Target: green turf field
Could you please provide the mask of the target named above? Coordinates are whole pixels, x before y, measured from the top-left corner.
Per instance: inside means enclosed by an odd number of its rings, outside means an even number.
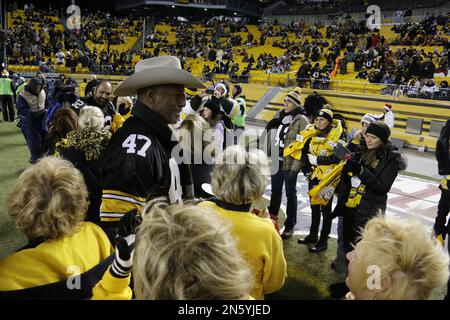
[[[22,171],[30,165],[28,162],[29,157],[29,153],[23,136],[21,130],[17,128],[16,123],[3,123],[0,123],[0,244],[0,258],[4,257],[25,244],[25,238],[18,233],[13,222],[6,213],[5,204],[5,198],[11,186]]]
[[[338,276],[329,266],[336,253],[336,239],[330,239],[328,251],[318,254],[308,253],[308,246],[296,244],[298,237],[294,237],[288,241],[284,241],[284,251],[288,266],[288,276],[284,288],[280,291],[267,297],[269,299],[328,299],[328,284],[344,279]],[[19,128],[13,123],[0,123],[0,242],[0,259],[8,255],[25,244],[25,238],[18,233],[11,219],[7,216],[4,203],[5,196],[13,183],[23,170],[29,166],[29,153],[23,136]],[[442,299],[445,293],[444,287],[433,295],[433,299]],[[256,205],[260,207],[269,205],[266,199]]]

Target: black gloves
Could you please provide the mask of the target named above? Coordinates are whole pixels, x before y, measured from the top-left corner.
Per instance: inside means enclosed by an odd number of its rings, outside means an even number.
[[[119,223],[117,236],[116,237],[116,247],[115,256],[110,272],[115,278],[126,278],[131,271],[133,260],[133,256],[135,244],[136,230],[137,226],[141,223],[142,219],[140,215],[135,208],[134,210],[127,212],[121,219]]]
[[[356,161],[352,160],[347,160],[343,168],[343,171],[346,173],[351,172],[357,175],[359,175],[361,171],[362,167],[360,163]]]
[[[273,128],[278,128],[278,127],[281,123],[281,119],[279,118],[275,118],[271,120],[267,123],[267,124],[265,129],[268,130],[275,129]]]

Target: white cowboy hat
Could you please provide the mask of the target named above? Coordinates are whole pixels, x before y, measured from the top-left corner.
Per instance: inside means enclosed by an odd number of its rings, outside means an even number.
[[[125,96],[134,95],[139,89],[152,86],[168,84],[176,84],[183,85],[188,88],[206,88],[200,81],[187,71],[182,70],[180,61],[177,57],[171,56],[162,56],[141,60],[135,66],[135,73],[123,81],[114,91],[115,96]]]

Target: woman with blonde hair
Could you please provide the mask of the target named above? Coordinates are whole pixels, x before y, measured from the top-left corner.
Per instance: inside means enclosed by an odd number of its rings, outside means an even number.
[[[362,234],[362,238],[353,250],[347,254],[349,261],[349,271],[346,282],[350,292],[346,297],[351,299],[380,300],[428,300],[433,289],[444,287],[449,277],[449,258],[435,238],[431,237],[426,227],[418,221],[407,220],[389,217],[375,217],[367,223]]]
[[[218,198],[213,201],[205,201],[198,205],[212,208],[222,217],[233,224],[232,234],[238,242],[238,249],[247,259],[251,266],[256,280],[250,295],[256,299],[264,299],[264,295],[278,290],[283,286],[286,275],[286,261],[284,257],[282,239],[274,227],[267,210],[263,210],[261,217],[251,213],[250,208],[253,202],[260,200],[267,186],[267,178],[269,174],[269,162],[267,156],[260,150],[245,151],[242,147],[235,145],[227,148],[222,154],[213,171],[211,181],[212,193]]]
[[[0,298],[33,299],[85,299],[90,297],[93,284],[98,282],[113,258],[107,259],[113,251],[109,239],[101,228],[90,222],[83,222],[88,204],[88,193],[81,173],[68,161],[52,157],[45,157],[23,172],[9,194],[6,201],[8,213],[15,221],[17,229],[27,237],[28,245],[0,261]],[[79,273],[81,277],[71,280],[67,278]]]
[[[110,131],[104,128],[104,116],[102,111],[98,107],[92,106],[87,106],[80,110],[78,121],[78,127],[80,128],[69,133],[66,138],[56,144],[56,154],[67,160],[71,161],[83,174],[89,193],[89,206],[86,217],[87,221],[100,222],[100,210],[102,191],[99,170],[99,160],[111,136]]]
[[[91,132],[96,132],[101,131],[104,127],[104,115],[102,111],[98,107],[92,106],[85,106],[80,112],[78,121],[80,129],[86,129]]]
[[[180,143],[182,147],[184,159],[190,164],[190,166],[194,183],[194,196],[197,198],[207,198],[211,196],[201,188],[203,183],[210,183],[211,177],[211,173],[214,167],[215,148],[214,137],[213,133],[209,124],[205,119],[198,115],[188,115],[181,123],[178,130]]]
[[[132,299],[132,292],[129,286],[132,271],[134,282],[134,291],[137,299],[168,300],[202,299],[206,300],[237,299],[248,299],[253,283],[253,278],[247,263],[241,256],[231,235],[231,224],[220,217],[210,208],[187,205],[168,205],[166,200],[156,198],[145,206],[142,217],[135,211],[124,216],[120,222],[115,260],[113,264],[93,290],[94,299]]]

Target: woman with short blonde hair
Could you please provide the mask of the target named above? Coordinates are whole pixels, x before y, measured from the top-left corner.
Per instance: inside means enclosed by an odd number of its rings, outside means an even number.
[[[81,109],[79,116],[78,123],[80,129],[84,129],[95,132],[100,131],[104,128],[104,115],[101,109],[97,107],[93,106],[86,106]]]
[[[347,254],[349,261],[349,272],[346,282],[354,299],[403,300],[419,300],[428,299],[433,289],[444,287],[449,277],[449,258],[435,238],[431,237],[426,227],[418,221],[399,219],[388,217],[376,217],[368,222],[363,232],[361,241],[357,243],[355,249]],[[380,279],[375,278],[378,274]]]
[[[265,154],[259,150],[252,150],[248,152],[240,146],[233,146],[225,149],[212,173],[212,191],[217,198],[212,201],[205,201],[198,205],[212,208],[222,217],[233,224],[232,234],[237,241],[239,250],[251,265],[256,280],[250,295],[256,299],[264,299],[264,295],[278,290],[283,286],[286,275],[286,262],[284,257],[282,240],[270,218],[267,208],[258,216],[250,212],[251,204],[261,198],[267,185],[267,178],[269,174],[269,162]]]
[[[117,257],[110,268],[93,290],[94,299],[132,299],[132,292],[129,286],[133,273],[135,295],[137,299],[163,300],[196,300],[249,299],[254,279],[248,263],[241,257],[231,233],[231,224],[220,217],[212,209],[188,205],[169,205],[164,197],[159,197],[146,204],[142,216],[136,211],[130,212],[122,218],[119,227],[116,253]]]
[[[254,150],[247,152],[241,147],[236,145],[227,148],[226,151],[216,165],[212,174],[211,186],[214,194],[219,199],[232,204],[241,205],[249,204],[261,198],[267,186],[269,171],[269,161],[266,155],[260,150]]]
[[[24,233],[28,239],[53,239],[74,234],[83,220],[88,206],[88,195],[83,177],[79,171],[75,169],[71,163],[61,159],[50,157],[45,157],[34,166],[24,171],[17,181],[15,186],[8,196],[7,205],[9,215],[15,219],[18,230]]]
[[[9,194],[6,202],[9,215],[15,220],[17,228],[28,238],[28,245],[0,261],[0,298],[31,299],[86,299],[92,296],[92,284],[98,282],[108,266],[108,258],[114,251],[107,236],[100,227],[92,223],[83,221],[88,207],[88,194],[82,174],[68,161],[53,157],[45,157],[23,172]],[[67,279],[73,272],[79,274],[78,282],[80,287],[73,291]]]
[[[133,272],[135,293],[138,299],[216,299],[248,299],[253,283],[253,279],[248,264],[240,255],[236,247],[236,243],[231,234],[231,224],[223,220],[211,209],[192,206],[165,206],[160,204],[150,205],[145,209],[142,223],[138,229],[137,242],[134,258]]]

